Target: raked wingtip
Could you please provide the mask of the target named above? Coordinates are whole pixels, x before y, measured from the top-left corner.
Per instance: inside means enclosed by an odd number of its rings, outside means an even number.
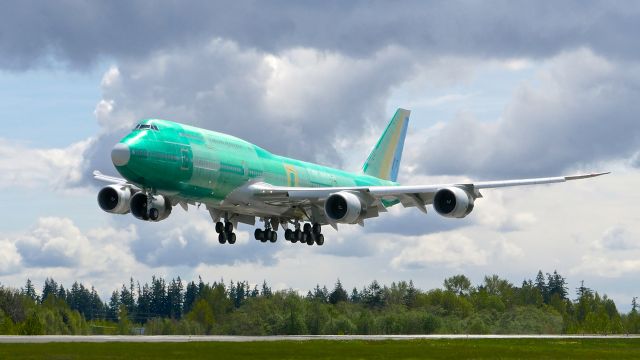
[[[612,172],[601,172],[599,173],[583,174],[581,175],[567,176],[564,178],[568,181],[571,180],[575,180],[582,179],[591,178],[609,174]]]

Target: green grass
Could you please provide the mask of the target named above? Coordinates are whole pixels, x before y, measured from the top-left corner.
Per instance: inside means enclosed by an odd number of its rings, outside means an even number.
[[[36,344],[0,344],[0,359],[199,359],[306,359],[310,358],[327,359],[413,359],[424,358],[441,359],[462,358],[485,359],[600,359],[604,358],[623,359],[640,359],[640,340],[636,339],[477,339],[429,340],[347,341],[330,341],[322,340],[300,341],[252,342],[136,343],[58,343]]]

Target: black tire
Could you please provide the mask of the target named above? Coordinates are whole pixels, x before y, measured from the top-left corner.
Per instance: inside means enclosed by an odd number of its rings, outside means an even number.
[[[230,222],[226,222],[224,226],[224,230],[229,233],[233,232],[233,224]]]
[[[233,232],[229,234],[228,239],[228,243],[231,244],[235,244],[236,240],[236,234]]]
[[[268,229],[267,228],[264,232],[263,238],[261,240],[263,243],[268,241],[271,238],[272,234],[272,230]]]
[[[226,242],[225,233],[220,233],[218,237],[219,243],[221,244],[225,244]]]
[[[277,240],[278,235],[276,231],[272,231],[271,234],[270,239],[269,239],[271,243],[275,243]]]
[[[308,234],[306,243],[308,243],[306,244],[310,246],[315,244],[314,239],[312,235],[310,234]]]
[[[286,229],[284,234],[285,238],[285,240],[290,241],[294,240],[293,239],[294,234],[292,230],[290,229]]]
[[[159,217],[159,210],[155,208],[151,208],[149,211],[149,216],[150,220],[155,221],[157,221]]]
[[[303,232],[308,233],[310,232],[312,227],[310,223],[305,223],[303,226]]]
[[[224,224],[221,222],[217,222],[215,225],[215,232],[219,234],[223,232],[224,228]]]
[[[296,229],[294,232],[294,241],[292,242],[302,241],[302,231],[300,229]]]
[[[312,231],[315,236],[316,234],[316,236],[321,234],[321,225],[317,223],[315,223],[312,227]]]
[[[256,240],[262,240],[262,239],[264,236],[264,232],[260,229],[256,229],[254,232],[254,236]]]
[[[324,243],[324,238],[323,234],[320,234],[316,237],[316,241],[315,241],[317,245],[322,246]]]

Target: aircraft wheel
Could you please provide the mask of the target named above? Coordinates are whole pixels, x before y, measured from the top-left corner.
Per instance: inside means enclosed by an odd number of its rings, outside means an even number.
[[[254,236],[256,240],[262,240],[264,238],[264,234],[263,230],[259,229],[256,229],[254,232]]]
[[[217,222],[215,225],[215,232],[219,234],[223,232],[224,228],[224,224],[221,222]]]
[[[230,222],[226,222],[224,226],[224,230],[229,233],[233,232],[233,223]]]
[[[302,231],[300,229],[296,229],[294,232],[293,242],[302,241]]]
[[[225,244],[226,242],[225,233],[220,233],[218,237],[219,243],[221,244]]]
[[[311,246],[312,245],[314,244],[314,240],[312,235],[310,234],[308,234],[307,237],[307,242],[306,240],[307,245]]]
[[[149,216],[150,220],[155,221],[157,221],[159,217],[159,210],[155,208],[151,208],[149,212]]]
[[[286,229],[284,235],[285,236],[285,240],[290,241],[294,240],[293,239],[294,232],[290,229]]]
[[[262,243],[266,242],[271,238],[272,234],[272,230],[268,229],[264,231],[264,234],[261,240]]]
[[[236,234],[233,232],[229,234],[228,239],[228,243],[231,244],[235,244],[236,240]]]
[[[271,243],[275,243],[277,240],[277,235],[278,235],[276,231],[272,231],[271,234],[270,239],[269,239]]]
[[[312,228],[311,224],[309,223],[305,223],[303,226],[303,232],[306,233],[310,233]]]
[[[317,245],[322,246],[324,243],[324,238],[323,234],[320,234],[316,237],[316,241],[315,241]]]
[[[316,234],[316,236],[321,234],[321,225],[317,223],[315,223],[312,227],[312,231],[315,236]]]

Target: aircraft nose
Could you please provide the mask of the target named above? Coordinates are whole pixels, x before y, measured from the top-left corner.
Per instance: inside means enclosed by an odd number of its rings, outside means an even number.
[[[118,143],[113,147],[111,154],[112,161],[114,165],[119,166],[123,166],[127,165],[130,159],[131,154],[130,149],[128,145],[124,143]]]

